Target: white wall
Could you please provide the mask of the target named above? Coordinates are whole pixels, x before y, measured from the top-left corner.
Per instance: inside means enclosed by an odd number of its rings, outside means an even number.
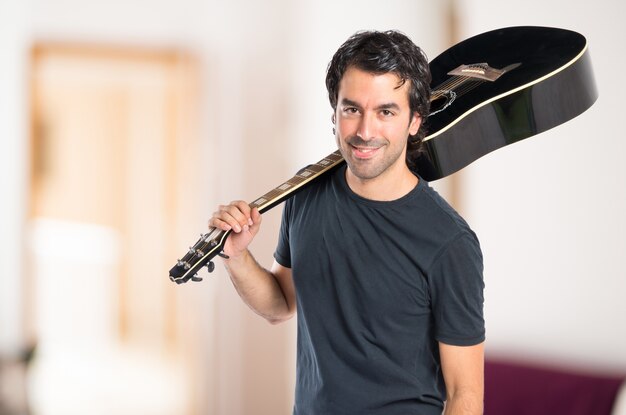
[[[499,2],[487,0],[467,0],[462,3],[464,22],[462,30],[464,37],[500,27],[520,25],[537,25],[559,27],[577,31],[587,36],[600,98],[588,111],[568,123],[487,156],[464,171],[465,214],[480,236],[486,259],[486,313],[488,328],[488,351],[582,366],[596,365],[626,371],[626,267],[623,262],[626,251],[626,164],[624,160],[626,149],[622,128],[625,87],[619,80],[626,61],[623,52],[626,30],[623,20],[626,10],[625,2],[608,0],[592,2],[564,0],[551,1]]]
[[[26,142],[27,126],[27,77],[26,66],[28,38],[27,15],[27,6],[4,1],[0,3],[0,196],[0,230],[0,295],[0,353],[12,355],[21,344],[23,335],[21,325],[22,319],[20,294],[22,287],[22,223],[24,218],[26,171],[24,162],[27,152]]]

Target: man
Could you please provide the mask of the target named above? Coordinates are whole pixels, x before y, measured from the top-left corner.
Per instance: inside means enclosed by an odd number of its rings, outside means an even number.
[[[445,407],[445,415],[482,413],[483,389],[483,343],[484,339],[482,257],[478,241],[464,220],[407,165],[419,150],[429,106],[429,67],[423,52],[408,38],[397,32],[359,32],[346,41],[335,54],[329,66],[326,81],[332,108],[335,139],[347,165],[318,180],[286,202],[275,259],[271,271],[261,268],[246,248],[260,228],[261,215],[241,200],[219,208],[209,225],[233,232],[225,244],[225,265],[239,295],[253,310],[272,323],[284,322],[298,312],[297,369],[294,414],[338,415],[343,414],[441,414]]]

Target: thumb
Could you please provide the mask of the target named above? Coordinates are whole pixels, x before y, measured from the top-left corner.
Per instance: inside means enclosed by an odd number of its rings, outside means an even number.
[[[259,231],[262,220],[262,216],[258,210],[258,208],[254,207],[250,213],[251,217],[252,223],[250,227],[250,233],[255,234]]]

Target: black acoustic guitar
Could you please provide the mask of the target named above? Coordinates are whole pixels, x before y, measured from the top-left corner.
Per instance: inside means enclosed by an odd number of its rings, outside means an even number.
[[[573,31],[543,27],[510,27],[481,34],[463,41],[447,50],[431,61],[431,113],[426,122],[428,133],[424,140],[426,150],[415,161],[414,171],[428,181],[433,181],[454,173],[481,157],[499,148],[540,133],[574,118],[590,107],[598,97],[585,36]],[[214,267],[212,259],[221,253],[224,243],[230,232],[212,228],[199,239],[169,272],[170,279],[177,283],[202,280],[196,273],[205,265],[211,273]],[[295,176],[249,204],[263,213],[285,200],[318,178],[345,162],[338,150],[321,160],[300,170]]]

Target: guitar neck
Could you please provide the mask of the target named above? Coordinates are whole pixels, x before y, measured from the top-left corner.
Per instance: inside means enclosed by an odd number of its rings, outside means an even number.
[[[313,181],[343,164],[344,160],[338,150],[315,163],[307,166],[298,171],[296,175],[265,194],[249,204],[253,208],[258,208],[260,213],[265,212],[283,201]]]

